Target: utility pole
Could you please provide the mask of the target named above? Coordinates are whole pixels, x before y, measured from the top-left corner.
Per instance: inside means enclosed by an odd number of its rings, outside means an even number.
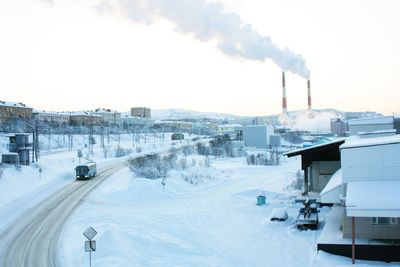
[[[121,137],[119,132],[118,135],[118,150],[120,150],[120,138],[121,140],[120,136]]]
[[[92,153],[93,151],[93,140],[94,142],[93,138],[94,140],[93,134],[93,130],[92,123],[90,123],[89,128],[89,152]]]
[[[39,156],[39,134],[37,120],[35,120],[34,132],[33,143],[34,148],[33,149],[34,153],[34,157],[37,163]]]
[[[103,149],[105,145],[104,144],[104,126],[102,123],[101,130],[101,146]]]

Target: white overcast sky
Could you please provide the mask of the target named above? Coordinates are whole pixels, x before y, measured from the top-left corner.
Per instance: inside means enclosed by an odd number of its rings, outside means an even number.
[[[184,32],[175,24],[162,16],[158,16],[136,22],[129,19],[121,9],[109,11],[105,3],[114,4],[130,0],[95,1],[91,0],[56,0],[52,1],[28,0],[0,0],[0,100],[22,102],[34,108],[55,111],[89,110],[99,107],[127,111],[133,106],[147,106],[153,109],[180,108],[202,111],[229,113],[241,115],[265,115],[281,112],[281,69],[270,60],[251,60],[224,54],[217,47],[218,43],[216,39],[197,40],[193,34]],[[227,13],[235,13],[261,35],[270,37],[273,43],[282,49],[286,47],[303,58],[311,74],[313,108],[335,108],[347,111],[364,111],[371,110],[389,114],[400,112],[400,40],[398,28],[400,24],[400,1],[342,0],[331,1],[315,0],[221,0]],[[307,109],[306,80],[298,75],[288,72],[287,77],[288,110]],[[103,8],[101,13],[98,7],[100,3]],[[197,3],[203,0],[192,0]]]

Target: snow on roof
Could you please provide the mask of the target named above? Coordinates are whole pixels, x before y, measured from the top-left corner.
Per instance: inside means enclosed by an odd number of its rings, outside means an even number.
[[[342,169],[337,170],[330,179],[328,183],[325,187],[320,194],[322,203],[340,203],[340,198],[343,193],[342,189],[343,181],[342,173]]]
[[[348,120],[348,124],[351,125],[356,125],[375,124],[388,124],[393,123],[394,117],[392,116],[381,116],[379,117],[375,117],[358,119],[354,119]]]
[[[385,130],[381,130],[369,132],[358,132],[358,136],[360,136],[362,138],[374,137],[385,136],[390,136],[396,134],[396,129],[389,129]]]
[[[72,112],[67,112],[66,115],[75,116],[86,116],[101,117],[101,115],[96,114],[92,112],[80,111],[76,111]]]
[[[400,143],[400,135],[391,135],[389,136],[374,137],[366,138],[361,138],[357,136],[349,137],[351,138],[346,139],[346,142],[340,146],[340,149],[353,148],[358,147],[373,146],[384,145]]]
[[[20,102],[19,103],[15,102],[1,101],[0,102],[0,106],[11,107],[27,108],[31,108],[29,107],[24,104]]]
[[[364,217],[400,217],[400,181],[360,181],[356,182],[348,183],[347,187],[346,204],[347,216]]]
[[[56,115],[64,115],[68,116],[71,115],[67,112],[58,112],[50,111],[40,110],[34,109],[33,112],[35,114],[41,114]]]
[[[343,181],[342,174],[342,169],[340,169],[334,173],[330,180],[321,193],[321,195],[330,191],[331,191],[336,188],[342,185]]]
[[[310,150],[321,147],[333,144],[342,142],[346,139],[342,138],[340,138],[333,141],[324,143],[322,143],[318,144],[296,150],[288,152],[283,154],[285,156],[293,156],[300,155],[302,151],[303,152],[309,150]]]

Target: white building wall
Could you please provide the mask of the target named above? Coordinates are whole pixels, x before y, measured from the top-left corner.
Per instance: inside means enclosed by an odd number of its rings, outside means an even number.
[[[343,175],[343,182],[345,183],[357,181],[380,180],[400,180],[400,143],[395,144],[376,145],[361,147],[356,147],[341,149],[341,156]]]
[[[256,125],[252,126],[247,126],[243,127],[243,139],[245,146],[251,147],[255,147],[261,149],[265,149],[269,148],[269,143],[270,135],[273,134],[273,129],[271,126],[263,125]]]
[[[393,123],[390,123],[386,124],[365,124],[353,125],[349,124],[349,131],[351,135],[355,135],[360,132],[372,132],[386,130],[390,130],[394,129],[394,127]]]

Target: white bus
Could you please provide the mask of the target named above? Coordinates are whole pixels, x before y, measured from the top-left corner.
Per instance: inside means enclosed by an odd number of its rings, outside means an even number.
[[[88,179],[95,176],[97,171],[96,167],[96,163],[92,162],[87,162],[89,163],[86,163],[76,166],[75,170],[76,172],[76,179]]]

